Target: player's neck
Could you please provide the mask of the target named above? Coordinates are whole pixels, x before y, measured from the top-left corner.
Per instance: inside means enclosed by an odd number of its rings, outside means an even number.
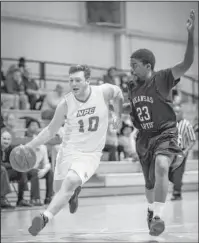
[[[151,71],[147,74],[146,78],[146,82],[147,81],[151,80],[151,78],[153,75],[153,71]]]
[[[88,86],[85,91],[81,94],[77,96],[75,96],[76,99],[81,102],[86,102],[90,96],[91,94],[91,88],[92,87]]]

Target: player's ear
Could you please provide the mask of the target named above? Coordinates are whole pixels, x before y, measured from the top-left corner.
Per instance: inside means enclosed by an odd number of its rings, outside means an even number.
[[[149,62],[146,66],[148,70],[151,70],[151,64]]]
[[[89,85],[90,83],[90,79],[88,79],[90,78],[86,79],[86,81]]]

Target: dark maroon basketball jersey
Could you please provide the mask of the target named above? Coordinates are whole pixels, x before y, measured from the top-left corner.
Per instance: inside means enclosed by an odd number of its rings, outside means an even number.
[[[169,128],[176,127],[176,116],[171,105],[171,101],[168,100],[168,98],[170,91],[177,83],[174,78],[172,74],[171,69],[167,69],[156,72],[152,75],[151,79],[146,82],[140,83],[138,82],[133,85],[132,82],[129,86],[129,99],[131,103],[132,107],[132,114],[131,112],[133,122],[135,127],[140,130],[148,132],[153,131],[163,131]]]

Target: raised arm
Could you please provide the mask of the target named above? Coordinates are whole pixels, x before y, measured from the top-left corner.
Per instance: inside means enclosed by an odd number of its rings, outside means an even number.
[[[172,68],[171,69],[174,79],[176,80],[178,79],[185,74],[185,73],[191,66],[193,62],[194,58],[194,36],[195,14],[193,10],[192,10],[190,14],[190,16],[187,22],[188,39],[187,44],[186,51],[184,56],[184,60]]]
[[[62,125],[66,115],[67,117],[67,105],[65,100],[63,99],[58,105],[57,107],[53,118],[49,125],[42,130],[32,141],[25,145],[34,148],[38,147],[40,145],[44,144],[52,138],[54,137],[58,130]]]

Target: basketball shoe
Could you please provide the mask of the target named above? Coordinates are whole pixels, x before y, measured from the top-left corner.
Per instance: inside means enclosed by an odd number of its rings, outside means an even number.
[[[48,221],[48,216],[47,218],[44,214],[40,214],[39,216],[34,217],[32,221],[32,225],[30,226],[28,230],[31,235],[34,236],[35,236],[45,227],[49,220]]]
[[[153,218],[153,211],[149,210],[149,209],[148,207],[147,218],[147,222],[149,230],[150,230],[150,225]]]
[[[149,234],[153,236],[158,236],[163,232],[165,228],[165,224],[163,220],[160,219],[160,217],[156,216],[152,219],[150,226],[150,230]]]
[[[72,214],[76,212],[78,208],[78,196],[81,190],[81,186],[80,186],[78,187],[77,187],[69,201],[69,205],[70,213]]]

